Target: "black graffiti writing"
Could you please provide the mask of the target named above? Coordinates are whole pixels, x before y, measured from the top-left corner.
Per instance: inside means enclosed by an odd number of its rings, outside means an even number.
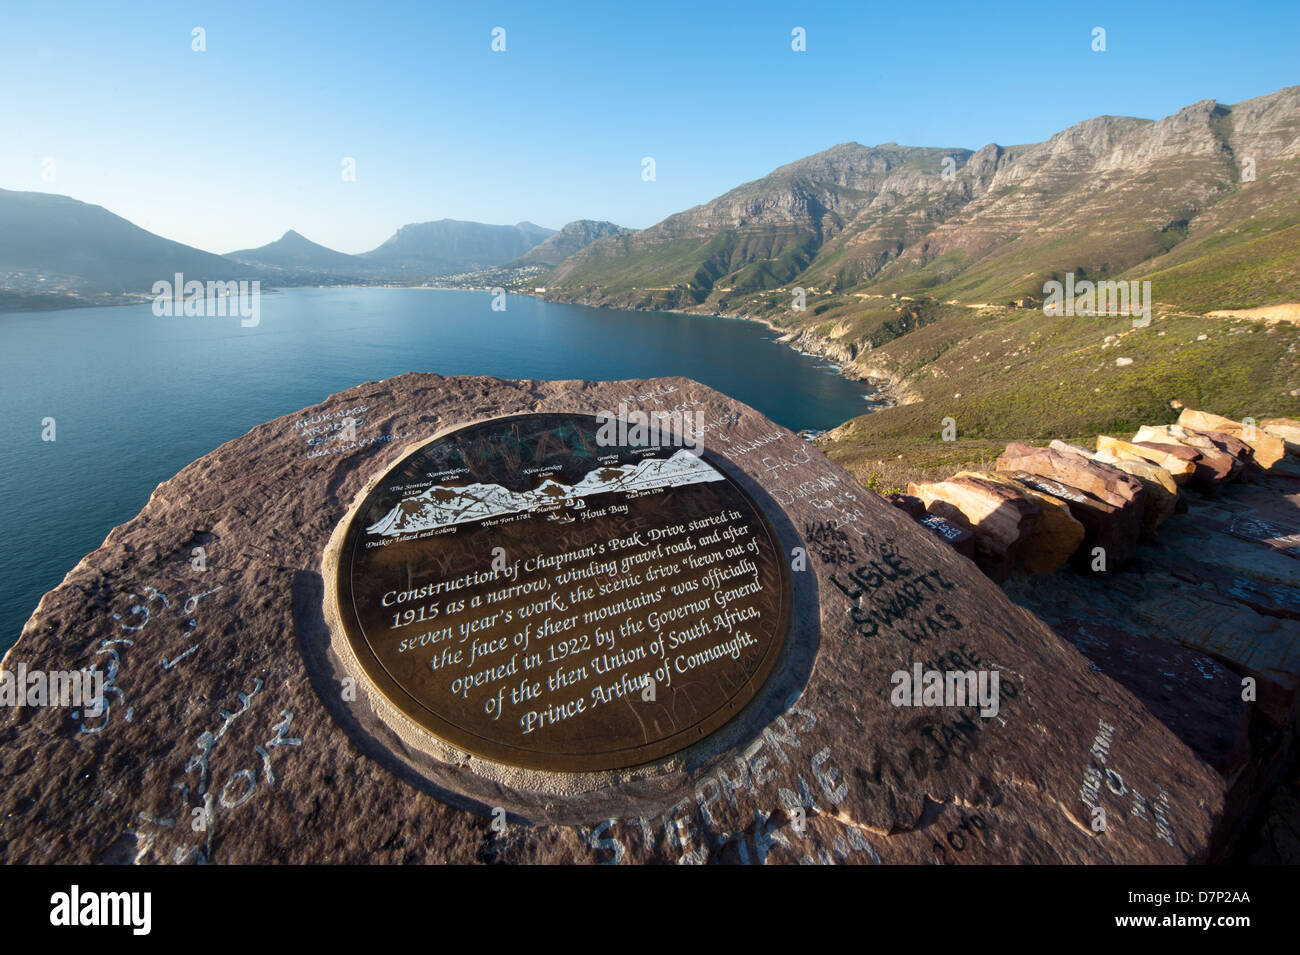
[[[960,817],[960,821],[956,827],[946,833],[943,843],[936,838],[932,844],[937,853],[942,856],[949,847],[958,852],[962,852],[971,840],[982,835],[989,826],[981,814],[976,813],[968,816],[964,814]]]
[[[859,558],[850,543],[847,533],[829,522],[816,522],[805,525],[805,537],[811,549],[825,563],[835,565],[843,565],[855,563]]]

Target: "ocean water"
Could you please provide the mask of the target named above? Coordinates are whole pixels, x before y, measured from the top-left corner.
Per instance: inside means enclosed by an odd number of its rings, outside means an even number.
[[[412,371],[522,378],[607,380],[680,374],[706,383],[793,429],[827,429],[871,409],[865,388],[836,375],[831,365],[775,343],[775,333],[757,323],[669,314],[629,312],[548,303],[511,295],[503,312],[492,312],[489,293],[416,289],[298,289],[262,295],[259,325],[243,328],[239,318],[159,318],[149,305],[0,315],[0,653],[11,646],[40,598],[115,527],[136,515],[157,485],[203,454],[259,424],[360,383]],[[41,440],[46,418],[54,418],[55,441]]]

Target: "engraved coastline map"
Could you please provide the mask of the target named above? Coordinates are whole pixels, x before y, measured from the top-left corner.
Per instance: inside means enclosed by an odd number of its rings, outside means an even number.
[[[392,536],[451,525],[478,521],[497,516],[532,511],[549,505],[566,504],[588,496],[614,492],[642,491],[724,479],[722,475],[690,450],[680,449],[669,459],[649,458],[635,464],[600,467],[588,473],[575,485],[565,485],[548,478],[535,489],[519,492],[494,484],[474,484],[466,486],[437,485],[403,500],[380,521],[366,529],[372,535]]]

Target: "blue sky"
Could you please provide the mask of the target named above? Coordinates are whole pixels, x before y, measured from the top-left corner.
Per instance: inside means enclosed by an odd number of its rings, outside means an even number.
[[[1203,98],[1232,103],[1300,82],[1300,3],[1002,3],[674,3],[158,3],[7,3],[0,10],[0,188],[60,193],[97,203],[159,234],[218,253],[264,244],[291,228],[334,248],[355,253],[375,247],[402,224],[446,217],[500,223],[530,220],[552,228],[581,217],[642,228],[788,162],[844,141],[975,148],[1037,141],[1090,116],[1109,113],[1158,118]],[[1092,28],[1106,29],[1106,52],[1092,51]],[[657,180],[642,181],[641,160],[655,157]],[[505,27],[506,52],[493,52],[491,30]],[[790,49],[794,27],[806,30],[806,52]],[[356,181],[341,177],[344,156],[356,161]],[[192,50],[194,27],[205,30],[206,52]]]

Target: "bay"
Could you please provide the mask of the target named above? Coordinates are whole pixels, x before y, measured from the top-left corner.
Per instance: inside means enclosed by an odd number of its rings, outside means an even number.
[[[775,333],[759,323],[665,313],[631,312],[543,302],[526,296],[507,296],[505,311],[492,311],[488,292],[372,288],[364,289],[295,289],[261,295],[260,323],[244,328],[238,318],[159,318],[148,305],[0,315],[0,619],[0,653],[12,645],[40,598],[116,526],[138,514],[155,487],[192,461],[263,422],[314,403],[356,384],[413,371],[520,378],[609,380],[678,375],[694,378],[740,400],[789,428],[823,430],[870,410],[867,389],[836,374],[826,363],[775,343]],[[55,441],[42,441],[44,419],[54,418]]]

